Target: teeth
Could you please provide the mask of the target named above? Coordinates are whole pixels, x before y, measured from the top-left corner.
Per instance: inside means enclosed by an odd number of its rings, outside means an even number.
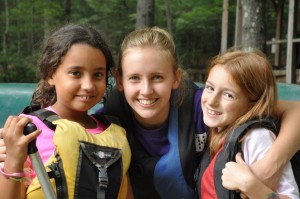
[[[86,100],[90,97],[86,96],[82,96],[83,101],[84,100]]]
[[[155,102],[155,99],[151,100],[140,100],[138,101],[142,104],[147,105],[151,104]]]
[[[208,109],[208,113],[214,115],[220,115],[220,113],[218,112],[216,112],[212,110]]]

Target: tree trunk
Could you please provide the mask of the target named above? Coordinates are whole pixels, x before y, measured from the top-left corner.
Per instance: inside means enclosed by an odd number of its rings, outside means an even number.
[[[241,0],[237,0],[236,7],[236,14],[235,27],[235,31],[234,46],[235,50],[239,49],[241,47],[242,41],[242,28],[243,14],[242,9]]]
[[[20,58],[21,56],[21,37],[20,28],[20,24],[21,24],[19,20],[16,21],[17,33],[17,57]],[[17,6],[18,4],[17,9],[20,10],[19,1],[20,0],[16,0],[16,1]]]
[[[136,20],[136,29],[138,29],[146,27],[152,27],[154,24],[154,14],[155,0],[138,0],[137,3]]]
[[[164,0],[165,4],[166,17],[167,21],[168,32],[171,34],[172,34],[172,17],[170,11],[170,7],[169,0]]]
[[[276,15],[276,29],[275,38],[277,41],[281,39],[282,35],[281,31],[282,29],[283,16],[284,6],[285,0],[280,0],[277,4],[275,0],[272,0],[272,1]],[[275,52],[274,65],[279,67],[281,64],[281,44],[279,43],[277,43],[272,45],[275,45]]]
[[[227,49],[228,33],[228,14],[229,16],[228,12],[229,0],[223,0],[223,6],[222,23],[222,27],[221,44],[221,53],[224,53]]]
[[[265,6],[266,0],[242,0],[243,13],[242,44],[242,48],[245,50],[250,50],[257,49],[261,50],[265,52],[265,47],[266,49],[265,42],[265,14]]]
[[[6,0],[4,0],[5,14],[5,30],[4,30],[2,43],[3,49],[3,54],[5,58],[7,55],[7,42],[8,38],[9,24],[9,14],[8,1]]]

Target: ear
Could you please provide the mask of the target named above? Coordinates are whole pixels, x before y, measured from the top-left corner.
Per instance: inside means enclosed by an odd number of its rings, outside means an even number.
[[[123,91],[125,89],[123,87],[122,76],[116,69],[114,73],[114,74],[116,81],[116,85],[119,91]]]
[[[182,82],[182,77],[183,73],[182,69],[178,68],[175,73],[175,79],[172,87],[173,89],[177,89],[179,87],[181,80]]]
[[[47,81],[49,85],[54,86],[54,81],[52,76],[50,77],[49,77],[45,80]]]

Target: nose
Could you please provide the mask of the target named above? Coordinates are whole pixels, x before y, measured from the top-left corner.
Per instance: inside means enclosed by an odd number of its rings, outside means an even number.
[[[86,76],[86,77],[82,79],[82,81],[81,86],[83,90],[87,91],[91,91],[94,87],[94,85],[93,78],[91,77]]]
[[[219,103],[219,97],[217,93],[212,93],[207,97],[207,101],[208,105],[213,106],[211,107],[215,106],[214,107],[218,105]]]
[[[151,82],[147,80],[146,80],[142,82],[140,90],[141,94],[146,95],[152,94],[153,92],[153,90]]]

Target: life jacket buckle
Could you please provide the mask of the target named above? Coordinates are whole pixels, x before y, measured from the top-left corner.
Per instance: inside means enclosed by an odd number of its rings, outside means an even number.
[[[107,188],[108,184],[108,180],[107,169],[105,168],[98,168],[99,174],[99,180],[98,178],[99,182],[99,186],[102,188]]]

